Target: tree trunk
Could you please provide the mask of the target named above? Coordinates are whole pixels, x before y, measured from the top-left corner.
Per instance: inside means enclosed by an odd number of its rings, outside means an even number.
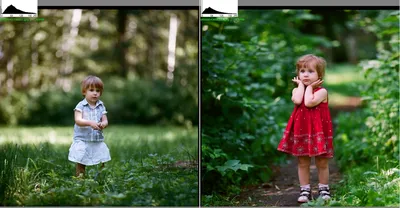
[[[168,64],[167,81],[168,83],[172,83],[173,79],[174,78],[173,73],[175,69],[175,56],[176,42],[179,20],[175,14],[172,14],[170,18],[169,36],[168,47]]]
[[[79,27],[82,15],[82,10],[80,9],[75,9],[72,11],[72,15],[70,23],[70,28],[68,32],[68,30],[64,30],[64,34],[63,35],[67,37],[62,45],[63,57],[64,64],[60,67],[59,71],[59,75],[57,78],[56,83],[63,88],[64,91],[70,91],[72,86],[71,85],[71,81],[66,77],[69,75],[73,72],[74,60],[70,55],[70,51],[75,45],[75,41],[77,34],[78,36]]]
[[[348,61],[349,62],[353,64],[357,64],[358,62],[358,53],[357,42],[356,38],[353,34],[349,33],[349,35],[345,38],[346,43],[345,47],[346,46]]]
[[[128,74],[128,66],[126,58],[127,51],[126,42],[126,33],[127,15],[126,11],[122,10],[118,10],[117,17],[117,27],[118,37],[116,47],[117,53],[117,60],[119,61],[120,69],[118,70],[118,74],[122,77],[127,78]]]

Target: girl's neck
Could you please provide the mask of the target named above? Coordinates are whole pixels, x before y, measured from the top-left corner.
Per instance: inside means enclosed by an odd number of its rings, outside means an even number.
[[[89,102],[86,98],[86,100],[90,107],[95,107],[97,102],[96,100],[96,103]]]

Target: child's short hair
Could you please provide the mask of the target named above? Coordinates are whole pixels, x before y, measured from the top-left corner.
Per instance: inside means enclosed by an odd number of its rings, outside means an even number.
[[[87,76],[81,83],[81,92],[84,93],[85,93],[86,89],[88,89],[90,87],[98,88],[100,91],[100,95],[102,94],[103,90],[103,86],[104,86],[102,81],[99,77],[90,75],[91,76]]]
[[[296,72],[297,76],[299,74],[299,70],[305,68],[309,68],[310,66],[314,66],[318,74],[319,78],[323,78],[325,74],[325,72],[326,62],[324,58],[316,56],[312,54],[308,54],[299,58],[296,63]]]

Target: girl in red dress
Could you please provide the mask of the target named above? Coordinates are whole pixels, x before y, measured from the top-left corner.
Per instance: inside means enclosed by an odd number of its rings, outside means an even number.
[[[328,104],[328,97],[327,90],[321,86],[325,72],[326,61],[322,58],[311,54],[307,54],[299,58],[296,64],[296,69],[297,77],[294,77],[292,81],[296,83],[297,87],[292,90],[292,100],[295,105],[282,138],[278,146],[278,150],[292,155],[298,157],[298,173],[300,185],[300,195],[297,201],[301,203],[311,201],[311,191],[309,179],[310,175],[310,171],[311,157],[315,157],[315,160],[318,171],[319,184],[319,196],[325,200],[330,199],[329,184],[329,165],[328,167],[329,158],[333,158],[333,135],[332,124]]]

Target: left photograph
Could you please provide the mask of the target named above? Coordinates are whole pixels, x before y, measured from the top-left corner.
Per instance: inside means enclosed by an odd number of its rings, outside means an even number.
[[[124,10],[114,9],[39,9],[36,17],[1,17],[0,32],[0,206],[199,206],[198,158],[199,152],[198,126],[199,122],[198,73],[198,10],[137,10],[133,8]]]

